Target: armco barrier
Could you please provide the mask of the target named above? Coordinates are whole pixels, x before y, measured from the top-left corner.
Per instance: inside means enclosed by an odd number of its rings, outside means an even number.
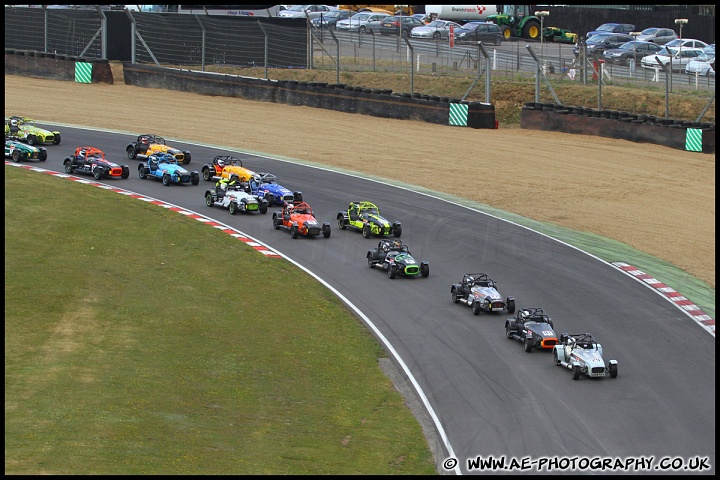
[[[94,59],[82,57],[74,57],[49,53],[30,51],[5,49],[5,73],[8,74],[58,80],[76,81],[76,62],[89,63],[92,67],[91,83],[105,83],[114,84],[111,68],[107,60]]]
[[[715,124],[660,118],[653,116],[606,110],[596,110],[580,107],[529,102],[524,105],[521,112],[521,128],[563,132],[598,136],[628,140],[633,142],[658,144],[678,149],[713,154],[715,153]]]

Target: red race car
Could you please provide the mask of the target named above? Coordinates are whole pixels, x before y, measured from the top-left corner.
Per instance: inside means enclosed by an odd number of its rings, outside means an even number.
[[[282,210],[274,212],[273,217],[273,226],[276,230],[282,227],[289,229],[291,238],[296,239],[299,235],[310,236],[317,236],[322,234],[324,238],[330,237],[331,231],[330,223],[324,222],[321,226],[315,217],[311,207],[305,202],[298,203],[290,203]]]

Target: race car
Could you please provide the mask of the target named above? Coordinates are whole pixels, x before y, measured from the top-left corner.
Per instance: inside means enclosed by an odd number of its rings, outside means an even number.
[[[129,144],[126,148],[127,155],[129,159],[138,159],[145,160],[151,155],[155,153],[168,153],[174,156],[178,163],[189,164],[191,160],[191,153],[187,150],[181,150],[170,146],[166,144],[166,140],[162,137],[154,134],[142,134],[138,136],[136,141]]]
[[[553,347],[553,360],[556,365],[564,367],[572,371],[572,379],[577,381],[582,374],[591,377],[602,377],[609,376],[612,378],[616,378],[618,374],[618,364],[617,360],[610,360],[606,363],[603,359],[603,353],[602,346],[596,342],[592,335],[588,333],[574,334],[562,333],[558,344]]]
[[[241,160],[237,157],[226,155],[219,155],[214,158],[212,162],[205,165],[200,169],[204,180],[209,181],[220,179],[226,179],[244,182],[250,181],[250,179],[257,176],[255,172],[244,167]]]
[[[394,279],[398,275],[409,277],[414,277],[419,275],[425,277],[429,277],[429,263],[426,261],[417,262],[410,253],[408,246],[398,239],[394,240],[385,239],[379,241],[377,248],[370,249],[366,256],[369,269],[377,266],[386,271],[389,278]]]
[[[400,221],[390,222],[380,215],[378,207],[373,203],[366,201],[350,202],[347,212],[338,212],[337,219],[339,228],[343,230],[349,227],[362,232],[364,238],[368,238],[374,235],[381,236],[393,234],[396,237],[400,237],[402,233],[402,227]]]
[[[5,118],[5,135],[13,137],[20,141],[33,145],[50,143],[55,145],[60,144],[61,139],[59,131],[50,131],[36,126],[35,121],[27,117],[19,116],[11,116]]]
[[[479,315],[480,311],[491,312],[499,312],[507,310],[511,314],[515,312],[515,297],[509,296],[504,300],[496,288],[496,282],[484,273],[478,273],[476,274],[465,274],[460,283],[454,283],[451,287],[451,296],[453,303],[462,303],[471,307],[473,315]]]
[[[533,348],[546,349],[551,349],[558,343],[557,336],[553,328],[553,320],[540,308],[523,308],[518,310],[515,317],[507,319],[505,324],[506,336],[509,339],[515,339],[523,342],[525,351],[530,353]]]
[[[273,213],[273,227],[276,229],[284,228],[290,230],[290,237],[294,239],[301,235],[305,236],[316,237],[322,234],[325,239],[331,236],[331,227],[329,223],[325,222],[321,224],[317,221],[312,209],[307,203],[301,201],[297,203],[289,203],[281,210]]]
[[[153,178],[162,181],[163,185],[168,186],[173,183],[199,185],[199,172],[195,171],[189,171],[178,164],[176,158],[172,155],[168,153],[156,153],[149,156],[145,164],[139,164],[138,169],[140,179]]]
[[[129,176],[129,166],[124,164],[118,164],[108,161],[105,157],[104,152],[99,149],[89,146],[77,147],[75,153],[65,158],[63,163],[65,172],[69,174],[75,173],[92,174],[97,181],[105,177],[127,179]]]
[[[47,158],[47,149],[43,147],[38,147],[26,144],[12,138],[6,136],[5,143],[5,158],[11,158],[13,161],[18,162],[22,160],[28,160],[32,159],[41,161],[45,161]]]
[[[250,184],[255,185],[253,193],[264,197],[268,202],[268,206],[279,205],[284,206],[289,203],[302,201],[302,197],[299,191],[294,193],[290,190],[277,183],[277,177],[273,174],[265,172],[261,172],[257,174],[256,181]]]
[[[262,197],[252,194],[249,184],[246,181],[232,186],[227,186],[227,190],[223,190],[221,186],[216,186],[206,191],[205,194],[206,205],[211,208],[216,204],[224,208],[228,208],[230,213],[234,215],[240,212],[245,213],[249,213],[258,212],[262,214],[266,214],[268,210],[268,205],[266,200]]]

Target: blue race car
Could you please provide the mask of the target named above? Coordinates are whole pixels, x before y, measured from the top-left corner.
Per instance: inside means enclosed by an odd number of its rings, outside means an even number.
[[[294,193],[288,189],[277,183],[277,177],[273,174],[265,172],[260,172],[250,183],[253,194],[265,198],[269,206],[277,205],[284,206],[295,201],[301,201],[296,198]]]
[[[138,167],[139,175],[141,179],[152,178],[162,181],[163,185],[168,186],[172,183],[182,184],[187,183],[198,186],[200,177],[199,172],[195,171],[188,171],[177,163],[177,159],[171,153],[156,153],[148,156],[146,163],[141,163]]]

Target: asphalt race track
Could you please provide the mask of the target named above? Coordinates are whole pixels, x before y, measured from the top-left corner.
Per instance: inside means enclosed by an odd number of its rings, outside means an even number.
[[[316,274],[352,302],[380,330],[410,370],[447,435],[447,443],[459,464],[447,473],[491,473],[468,467],[468,461],[480,457],[523,461],[562,460],[551,473],[570,472],[561,467],[571,460],[605,458],[613,461],[654,457],[646,469],[596,469],[591,473],[666,473],[658,467],[662,458],[691,460],[706,457],[711,468],[700,473],[715,474],[715,338],[669,301],[608,264],[548,237],[490,216],[422,194],[356,177],[290,162],[168,140],[169,144],[192,151],[190,170],[199,170],[217,154],[234,154],[251,170],[275,173],[283,186],[301,192],[320,220],[332,223],[331,238],[291,238],[287,231],[272,229],[272,206],[266,215],[231,215],[226,209],[206,207],[203,192],[215,182],[164,187],[161,182],[138,179],[137,160],[128,160],[124,149],[137,135],[95,132],[62,126],[62,145],[48,147],[48,160],[35,166],[63,173],[62,161],[78,146],[90,144],[104,150],[109,160],[130,165],[131,176],[126,180],[101,180],[108,184],[162,200],[214,218],[267,244]],[[521,342],[505,339],[504,322],[508,313],[472,315],[470,306],[451,303],[450,286],[466,273],[486,272],[497,281],[502,296],[515,296],[517,307],[541,307],[554,319],[556,332],[591,332],[603,346],[605,360],[616,359],[619,364],[618,378],[572,380],[570,371],[554,366],[551,352],[525,353]],[[358,232],[338,229],[336,215],[353,200],[372,200],[389,221],[402,221],[403,239],[416,259],[430,262],[430,277],[389,279],[383,270],[367,268],[366,253],[379,239],[366,239]],[[693,468],[667,473],[699,473]],[[531,473],[519,468],[506,473]],[[438,463],[450,456],[447,450]]]

